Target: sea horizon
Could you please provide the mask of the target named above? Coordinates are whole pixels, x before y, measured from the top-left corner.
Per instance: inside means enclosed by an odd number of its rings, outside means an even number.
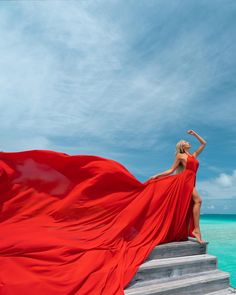
[[[200,213],[200,215],[235,215],[236,217],[236,213],[222,213],[224,214],[220,213]]]

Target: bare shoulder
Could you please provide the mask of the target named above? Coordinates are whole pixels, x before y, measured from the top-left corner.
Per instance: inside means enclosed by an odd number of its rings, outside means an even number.
[[[182,153],[177,153],[176,156],[177,159],[183,159],[184,157]]]
[[[185,160],[186,160],[184,155],[181,153],[177,153],[176,156],[176,160],[180,160],[181,162]]]
[[[185,166],[187,161],[187,157],[186,154],[182,153],[177,153],[176,156],[176,160],[177,160],[184,166]]]

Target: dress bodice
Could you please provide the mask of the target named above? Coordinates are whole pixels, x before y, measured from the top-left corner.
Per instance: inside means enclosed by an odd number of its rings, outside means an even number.
[[[187,161],[185,170],[191,170],[196,173],[198,169],[199,165],[199,161],[192,155],[187,155]]]

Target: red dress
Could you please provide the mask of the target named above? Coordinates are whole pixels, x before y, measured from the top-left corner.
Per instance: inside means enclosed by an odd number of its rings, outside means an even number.
[[[199,164],[197,159],[193,156],[188,156],[186,169],[182,173],[165,176],[142,183],[131,174],[122,164],[113,160],[91,155],[71,155],[49,150],[30,150],[19,152],[0,152],[0,295],[30,294],[39,295],[113,295],[124,294],[123,290],[133,278],[140,265],[144,262],[156,245],[167,242],[188,240],[188,236],[194,237],[191,233],[193,229],[193,209],[192,193],[196,180],[196,174]]]

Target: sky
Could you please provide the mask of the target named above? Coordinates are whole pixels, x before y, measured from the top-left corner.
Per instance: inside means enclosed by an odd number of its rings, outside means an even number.
[[[203,201],[201,213],[236,213],[236,83],[235,79],[236,69],[236,0],[223,0],[180,0],[170,1],[162,0],[116,0],[96,1],[44,0],[8,1],[0,0],[0,93],[1,121],[0,128],[1,142],[0,151],[18,151],[34,149],[47,149],[73,154],[96,155],[116,160],[124,165],[139,181],[144,181],[153,175],[169,169],[175,158],[175,145],[181,139],[189,141],[192,147],[190,153],[197,149],[200,144],[197,138],[186,133],[192,129],[208,142],[199,159],[196,188]]]

